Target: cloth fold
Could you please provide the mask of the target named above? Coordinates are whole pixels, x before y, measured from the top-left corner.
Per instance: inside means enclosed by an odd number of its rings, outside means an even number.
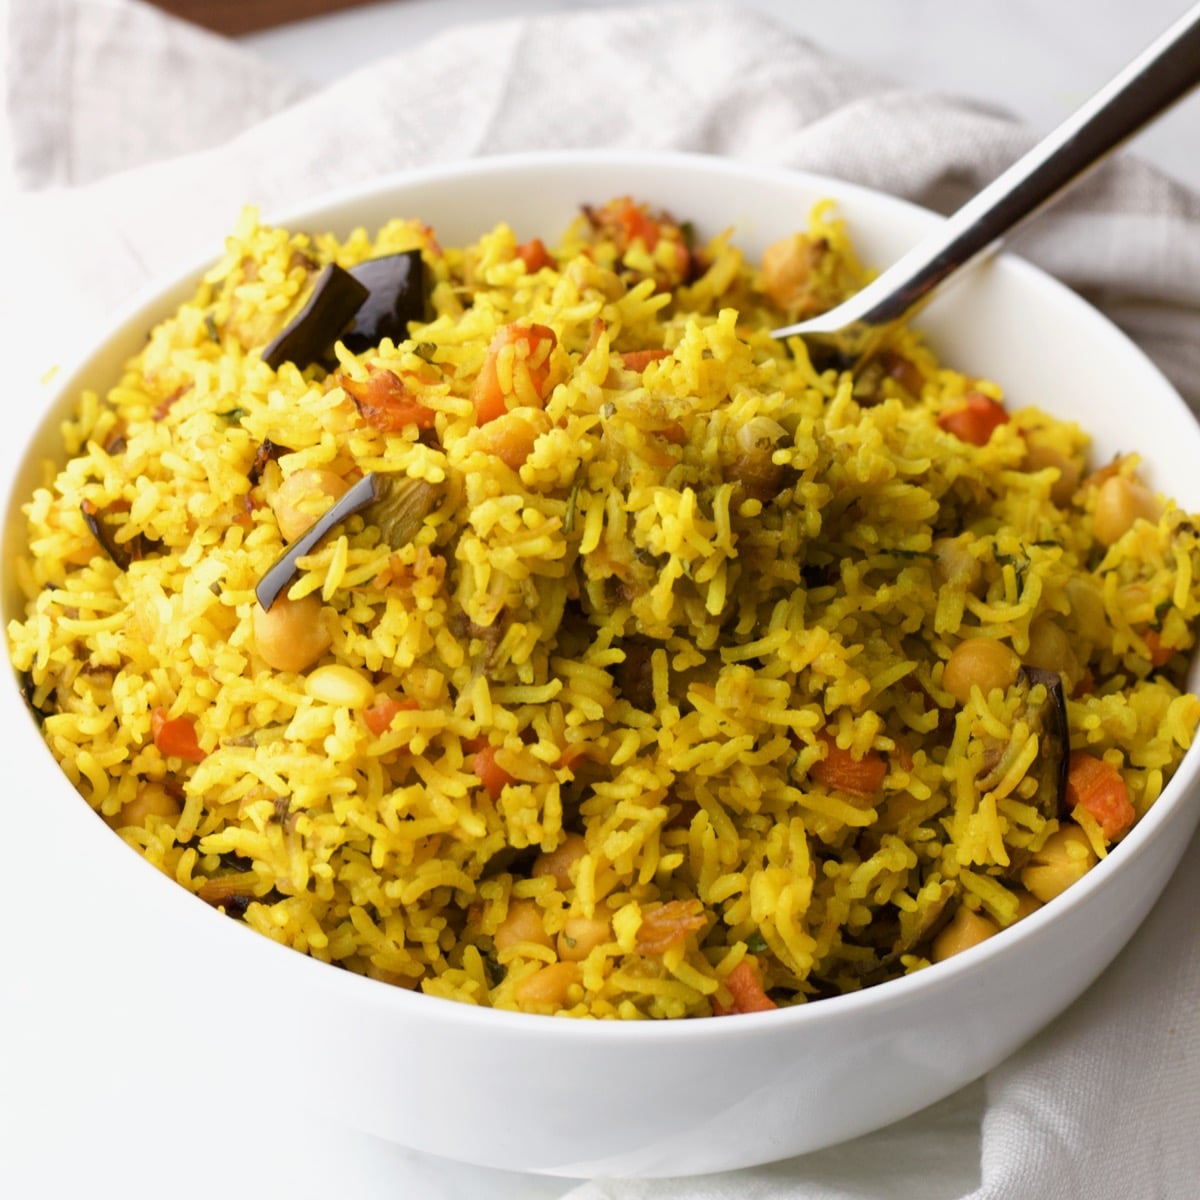
[[[243,50],[132,0],[11,0],[6,94],[15,172],[24,190],[12,199],[16,226],[43,279],[81,332],[89,330],[145,283],[218,245],[245,202],[278,211],[310,195],[423,163],[538,148],[608,146],[691,150],[837,175],[948,212],[1034,143],[1033,133],[977,102],[908,89],[826,55],[793,32],[734,5],[698,3],[569,12],[462,27],[394,53],[317,92]],[[1160,905],[1116,963],[1071,1010],[979,1084],[888,1130],[790,1162],[704,1179],[563,1184],[574,1200],[747,1197],[861,1198],[914,1195],[999,1200],[1062,1196],[1171,1198],[1193,1195],[1200,1170],[1200,950],[1194,918],[1200,898],[1200,841],[1194,841]],[[1194,404],[1200,405],[1200,198],[1124,154],[1015,238],[1012,246],[1088,297],[1131,333]],[[483,1172],[468,1186],[460,1172],[441,1194],[488,1194]],[[436,1165],[420,1165],[422,1194],[436,1196]],[[542,1180],[525,1194],[555,1195]],[[493,1180],[496,1194],[522,1194]]]

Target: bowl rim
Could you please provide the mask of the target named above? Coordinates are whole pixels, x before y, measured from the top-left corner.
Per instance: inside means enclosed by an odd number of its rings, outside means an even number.
[[[1118,872],[1133,868],[1200,776],[1199,738],[1149,810],[1107,856],[1067,891],[994,937],[958,955],[899,978],[843,994],[767,1012],[740,1014],[736,1022],[695,1019],[622,1021],[569,1018],[489,1008],[396,987],[310,957],[226,918],[158,870],[100,821],[97,831],[112,851],[129,854],[143,869],[141,888],[159,904],[185,904],[192,912],[185,924],[207,919],[211,937],[254,938],[253,953],[276,954],[279,965],[311,974],[296,979],[346,1001],[467,1030],[489,1028],[575,1042],[665,1041],[773,1036],[885,1006],[918,1003],[930,989],[943,990],[957,978],[1009,957],[1025,942],[1040,937],[1047,926],[1082,906]],[[707,174],[830,195],[906,215],[931,231],[943,217],[913,202],[864,185],[813,172],[688,151],[593,149],[523,152],[428,164],[325,191],[264,214],[264,220],[286,226],[319,219],[328,210],[364,204],[369,198],[425,185],[535,171],[645,167],[672,172]],[[160,275],[139,290],[104,325],[104,330],[59,368],[39,407],[19,430],[13,464],[28,456],[30,436],[45,425],[48,413],[85,385],[82,376],[120,331],[137,319],[163,311],[174,295],[184,294],[215,259],[212,250]],[[1109,319],[1055,277],[1006,250],[991,259],[990,268],[1010,274],[1099,323],[1167,402],[1189,411],[1176,389],[1141,349]],[[45,766],[70,793],[75,792],[38,731]],[[34,723],[22,696],[5,639],[10,671],[4,689]],[[14,471],[5,490],[5,513],[22,503]],[[1189,685],[1196,688],[1200,664],[1194,660]]]

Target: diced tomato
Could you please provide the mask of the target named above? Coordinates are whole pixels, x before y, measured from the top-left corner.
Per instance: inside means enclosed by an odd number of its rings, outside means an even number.
[[[664,348],[654,348],[625,352],[620,355],[623,367],[636,372],[642,372],[649,363],[669,356],[672,352]]]
[[[154,743],[161,753],[169,757],[178,757],[197,764],[207,756],[199,745],[194,725],[194,719],[188,716],[170,719],[165,708],[160,707],[154,709],[151,714],[151,729]]]
[[[1114,841],[1128,831],[1134,823],[1136,814],[1129,797],[1128,789],[1117,766],[1084,751],[1072,751],[1068,766],[1067,803],[1072,808],[1080,806],[1094,818],[1108,841]]]
[[[496,763],[496,748],[490,745],[486,745],[475,751],[473,756],[472,769],[493,801],[498,800],[505,786],[514,782],[514,777]]]
[[[727,1009],[714,1000],[713,1005],[714,1015],[729,1015],[735,1013],[745,1013],[767,1011],[778,1007],[766,994],[753,968],[749,959],[743,959],[727,976],[725,982],[733,996],[733,1007]]]
[[[643,914],[642,921],[637,933],[636,952],[647,955],[661,955],[674,946],[683,942],[689,933],[701,929],[707,923],[700,902],[694,899],[669,901],[656,908],[647,909]]]
[[[433,428],[436,417],[434,410],[423,404],[396,374],[388,370],[370,366],[367,381],[355,381],[343,375],[339,376],[339,383],[354,400],[364,423],[384,432],[402,432],[406,427],[415,425],[419,429]]]
[[[887,772],[887,762],[881,754],[870,750],[857,760],[850,751],[840,748],[832,737],[823,733],[818,737],[826,748],[826,756],[810,767],[810,776],[818,783],[832,790],[840,791],[864,798],[870,797],[881,788]]]
[[[506,391],[501,383],[497,367],[499,356],[506,347],[514,346],[518,360],[516,370],[526,370],[533,391],[539,402],[546,398],[550,369],[550,355],[558,341],[554,332],[546,326],[538,324],[511,324],[501,328],[495,336],[487,352],[483,366],[473,386],[471,396],[476,412],[477,424],[483,425],[507,412],[507,400],[515,390]]]
[[[417,701],[409,699],[401,700],[385,696],[363,710],[364,721],[374,736],[380,736],[389,728],[395,716],[402,711],[409,711],[419,707]]]
[[[1161,636],[1157,630],[1149,628],[1141,632],[1141,636],[1146,644],[1152,664],[1156,667],[1165,665],[1175,653],[1175,648],[1163,642]]]
[[[540,238],[536,237],[516,247],[516,256],[524,262],[527,272],[531,274],[547,266],[555,266],[555,261]]]
[[[1010,419],[1002,405],[979,392],[970,392],[966,395],[964,405],[944,413],[938,417],[938,426],[962,440],[978,447],[987,444],[994,430]]]

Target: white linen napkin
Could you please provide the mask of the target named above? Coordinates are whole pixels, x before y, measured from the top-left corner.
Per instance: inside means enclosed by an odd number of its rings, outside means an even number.
[[[269,212],[321,191],[413,165],[533,148],[616,146],[700,151],[839,175],[948,212],[1032,144],[1031,132],[970,101],[897,88],[732,5],[698,3],[573,13],[460,28],[394,54],[316,92],[241,49],[131,0],[9,0],[7,107],[14,173],[22,187],[10,203],[21,246],[67,327],[82,337],[140,286],[219,244],[243,204],[253,201]],[[688,1180],[557,1183],[460,1168],[397,1149],[391,1159],[396,1195],[570,1196],[575,1200],[950,1197],[996,1200],[1194,1196],[1200,1174],[1200,838],[1150,918],[1116,963],[1071,1010],[981,1082],[891,1128],[831,1149],[758,1169]],[[1200,406],[1200,199],[1125,155],[1015,239],[1014,247],[1086,295],[1128,330],[1195,405]],[[37,297],[24,292],[15,328],[36,339]]]

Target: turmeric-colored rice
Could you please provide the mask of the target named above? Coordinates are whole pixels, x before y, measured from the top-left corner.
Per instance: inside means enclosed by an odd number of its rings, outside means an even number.
[[[688,227],[624,198],[586,211],[549,251],[500,225],[468,247],[446,247],[417,219],[338,239],[266,227],[248,210],[194,296],[155,330],[115,384],[98,379],[63,429],[65,454],[28,502],[28,551],[12,566],[28,607],[7,633],[52,753],[88,804],[152,863],[229,917],[327,963],[434,996],[530,1012],[621,1018],[705,1016],[807,1002],[911,972],[1004,928],[1080,876],[1152,805],[1195,734],[1200,702],[1181,688],[1200,606],[1197,521],[1138,483],[1136,457],[1090,463],[1086,432],[1034,409],[1008,410],[999,385],[943,368],[913,330],[898,329],[853,373],[770,336],[772,327],[830,306],[865,280],[830,206],[751,264],[726,234],[697,246]],[[319,267],[419,248],[430,310],[404,337],[323,364],[266,366],[262,351],[303,305]],[[293,536],[368,471],[402,480],[419,509],[403,535],[355,514],[303,557],[285,598],[266,612],[254,589]],[[1066,730],[1053,723],[1057,695],[1065,697]]]

